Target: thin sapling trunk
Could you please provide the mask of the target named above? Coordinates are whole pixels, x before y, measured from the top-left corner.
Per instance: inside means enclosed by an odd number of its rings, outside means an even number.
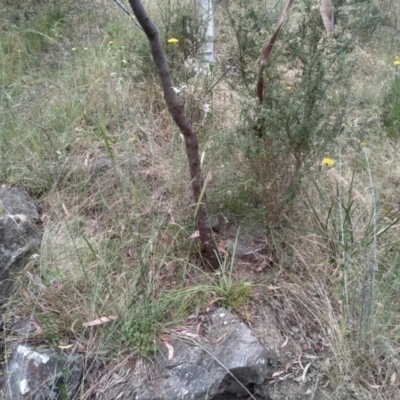
[[[174,121],[179,128],[184,138],[185,145],[192,183],[192,189],[195,201],[198,205],[198,210],[196,215],[199,234],[205,256],[211,269],[216,270],[219,266],[219,254],[208,219],[204,193],[202,197],[202,191],[204,182],[202,177],[200,160],[197,137],[191,121],[184,113],[174,90],[164,50],[160,40],[158,30],[146,12],[140,0],[129,0],[132,9],[140,25],[148,38],[154,62],[158,71],[162,84],[164,96],[170,113]]]

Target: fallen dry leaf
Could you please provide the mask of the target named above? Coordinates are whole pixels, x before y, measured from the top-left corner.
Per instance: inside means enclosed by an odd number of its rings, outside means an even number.
[[[395,371],[391,376],[390,379],[390,385],[393,386],[395,385],[397,379],[397,375]]]
[[[68,344],[70,345],[61,345],[57,346],[58,348],[63,349],[67,349],[73,347],[73,344]]]
[[[282,370],[281,371],[277,371],[272,374],[272,377],[276,377],[284,373],[286,371]]]
[[[304,367],[301,361],[301,353],[298,358],[298,362],[301,369],[304,370]]]
[[[168,351],[168,355],[167,360],[169,361],[173,358],[174,354],[174,350],[173,346],[166,342],[163,342],[166,347],[167,347]]]
[[[288,343],[288,337],[287,335],[284,342],[281,346],[281,348],[284,348]]]
[[[32,320],[30,321],[32,325],[36,328],[36,333],[43,333],[43,330],[39,324],[39,323],[34,320]]]
[[[370,388],[374,389],[378,389],[382,387],[382,385],[377,385],[371,384],[364,379],[363,380]]]
[[[93,320],[82,324],[83,327],[88,327],[95,326],[107,323],[116,319],[118,318],[115,316],[109,316],[107,317],[102,317],[98,319]]]
[[[174,341],[174,338],[168,335],[160,334],[159,333],[158,338],[163,342],[170,342]]]
[[[70,214],[67,208],[64,203],[62,203],[62,207],[67,217],[68,216],[69,218]]]

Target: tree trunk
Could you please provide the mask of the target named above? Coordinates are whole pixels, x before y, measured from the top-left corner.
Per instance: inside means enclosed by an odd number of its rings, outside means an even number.
[[[195,201],[198,205],[198,210],[196,215],[200,239],[202,244],[204,253],[210,268],[214,270],[219,267],[219,254],[208,219],[205,201],[205,195],[202,196],[203,182],[197,138],[191,120],[184,113],[174,90],[164,50],[160,40],[158,30],[146,12],[140,0],[129,0],[132,9],[138,21],[148,38],[154,62],[159,73],[163,89],[165,99],[170,113],[174,121],[179,128],[184,138],[186,150],[192,182],[192,189]]]
[[[334,9],[333,5],[332,0],[321,0],[320,7],[320,12],[327,34],[327,36],[331,36],[333,34],[334,30]]]

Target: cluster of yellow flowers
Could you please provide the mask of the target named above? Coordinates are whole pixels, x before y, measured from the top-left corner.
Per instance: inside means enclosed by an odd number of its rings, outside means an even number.
[[[331,158],[327,157],[325,158],[323,158],[321,164],[328,167],[333,167],[335,164],[335,160]],[[363,141],[360,143],[361,147],[365,148],[367,146],[367,142],[365,141]]]
[[[178,39],[171,37],[173,38],[168,39],[167,43],[171,44],[176,43],[180,42],[179,41]]]
[[[327,167],[332,167],[335,163],[335,161],[333,159],[329,158],[323,158],[322,163],[322,165],[329,166]]]
[[[396,66],[399,66],[400,64],[400,56],[395,56],[393,64]]]

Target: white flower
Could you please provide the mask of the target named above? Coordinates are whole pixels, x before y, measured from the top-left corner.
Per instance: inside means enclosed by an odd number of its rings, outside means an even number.
[[[176,94],[178,94],[182,91],[186,89],[187,89],[187,85],[186,84],[182,84],[180,87],[180,88],[172,86],[171,88],[173,89]]]

